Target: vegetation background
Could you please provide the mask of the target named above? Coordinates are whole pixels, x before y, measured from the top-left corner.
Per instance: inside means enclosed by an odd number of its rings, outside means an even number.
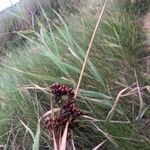
[[[21,3],[0,14],[1,25],[0,30],[1,35],[0,46],[1,57],[0,64],[0,148],[7,150],[34,149],[39,150],[53,149],[53,140],[45,129],[38,121],[41,116],[50,109],[50,105],[51,99],[47,91],[51,84],[58,82],[62,83],[75,89],[76,87],[87,49],[103,4],[105,0],[56,0],[32,1],[23,0]],[[147,41],[142,24],[142,19],[148,10],[150,5],[149,0],[108,0],[102,20],[99,25],[89,58],[88,59],[80,89],[76,100],[78,106],[88,114],[89,118],[81,118],[79,126],[74,129],[74,141],[76,149],[83,150],[90,150],[99,145],[96,149],[109,150],[150,150],[150,93],[150,77],[143,59],[150,54],[146,51]]]

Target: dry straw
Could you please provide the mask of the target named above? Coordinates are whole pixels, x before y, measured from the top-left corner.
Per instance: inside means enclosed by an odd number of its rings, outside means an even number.
[[[86,65],[90,52],[91,52],[94,39],[99,25],[101,20],[104,13],[104,11],[106,7],[107,0],[105,0],[105,2],[104,3],[101,11],[96,25],[91,38],[88,48],[87,52],[85,56],[83,65],[81,71],[77,85],[75,92],[75,94],[74,98],[76,98],[78,93],[82,78],[83,78],[83,76]]]

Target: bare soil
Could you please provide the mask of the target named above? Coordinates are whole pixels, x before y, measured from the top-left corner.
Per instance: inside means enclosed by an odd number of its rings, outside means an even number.
[[[150,42],[150,12],[148,12],[145,16],[143,20],[143,25],[146,32],[146,36],[149,42]],[[149,50],[150,52],[150,43],[148,48]]]
[[[146,68],[147,72],[146,70],[147,74],[149,74],[150,76],[150,10],[145,16],[143,20],[143,26],[145,30],[147,41],[147,46],[145,50],[146,50],[147,53],[148,51],[148,55],[145,59],[146,66],[147,70]]]

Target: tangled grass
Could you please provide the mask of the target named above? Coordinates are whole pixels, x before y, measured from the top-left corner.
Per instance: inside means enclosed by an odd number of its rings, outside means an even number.
[[[96,31],[96,35],[93,41],[92,50],[87,58],[83,74],[82,79],[76,99],[76,105],[87,114],[86,118],[82,118],[78,128],[74,128],[73,145],[78,149],[103,149],[108,150],[112,149],[127,150],[147,150],[150,148],[149,143],[148,125],[149,107],[149,79],[145,76],[142,68],[143,66],[142,62],[140,61],[145,54],[143,50],[144,48],[144,40],[141,26],[137,19],[137,16],[131,16],[130,12],[120,9],[120,5],[116,1],[112,1],[105,6],[107,6],[103,17]],[[78,81],[84,61],[85,56],[96,24],[100,8],[103,7],[95,0],[93,0],[80,7],[78,12],[72,16],[64,13],[59,14],[54,10],[53,12],[56,17],[53,21],[47,15],[45,11],[41,8],[44,20],[47,20],[45,25],[37,18],[37,30],[32,30],[33,36],[28,36],[22,32],[17,32],[18,35],[26,39],[28,42],[18,47],[6,57],[2,59],[0,78],[0,145],[5,149],[53,149],[53,140],[40,124],[39,120],[43,115],[50,110],[52,98],[50,96],[47,87],[55,82],[62,83],[75,89],[77,87]],[[139,127],[139,125],[142,121],[144,123]],[[63,135],[62,139],[66,139]],[[66,129],[69,127],[66,125]]]

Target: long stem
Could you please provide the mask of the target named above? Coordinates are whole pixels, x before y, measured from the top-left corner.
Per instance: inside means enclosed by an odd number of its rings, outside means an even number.
[[[87,52],[85,56],[84,62],[82,68],[78,82],[75,92],[75,95],[74,97],[75,99],[78,93],[82,78],[83,78],[83,76],[85,68],[88,58],[89,54],[91,50],[94,39],[98,28],[99,24],[101,20],[106,6],[107,0],[105,0],[105,1],[103,5],[102,9],[99,16],[97,23],[93,32],[93,34],[90,41]]]

